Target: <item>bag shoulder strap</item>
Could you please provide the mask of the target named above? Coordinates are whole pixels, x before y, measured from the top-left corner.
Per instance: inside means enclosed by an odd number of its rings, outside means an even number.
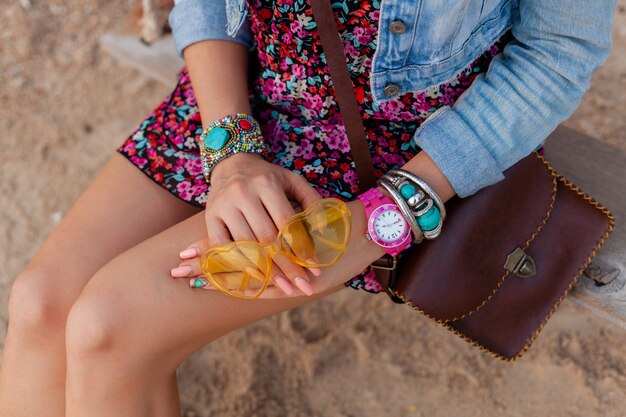
[[[348,70],[344,53],[341,46],[341,42],[331,5],[331,0],[311,0],[311,4],[320,39],[330,72],[331,79],[345,127],[351,149],[352,156],[359,182],[359,186],[362,191],[376,185],[376,178],[361,116],[354,92],[352,82]]]
[[[361,116],[346,62],[331,5],[331,0],[311,0],[311,4],[318,31],[329,69],[331,78],[348,137],[361,191],[371,188],[376,186],[376,178]],[[399,302],[388,290],[395,281],[396,277],[395,265],[395,260],[390,255],[386,254],[371,265],[376,266],[376,278],[382,285],[384,292],[388,293],[392,300]]]

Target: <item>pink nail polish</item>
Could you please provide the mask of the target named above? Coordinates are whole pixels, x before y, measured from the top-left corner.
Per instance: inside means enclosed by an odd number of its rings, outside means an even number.
[[[194,247],[193,248],[189,248],[184,250],[179,253],[179,257],[182,259],[186,259],[191,258],[198,256],[198,249]]]
[[[307,282],[304,278],[300,277],[294,277],[294,282],[299,289],[308,296],[312,295],[314,292],[312,287],[309,282]]]
[[[280,276],[276,276],[278,277],[275,277],[275,282],[278,287],[284,292],[288,295],[292,294],[294,290],[293,289],[292,287],[286,279]]]
[[[181,266],[174,268],[171,269],[171,276],[174,277],[184,277],[191,273],[193,269],[190,265],[183,265],[185,266]]]
[[[319,277],[321,274],[321,270],[320,268],[310,267],[308,269],[314,276]]]
[[[321,271],[320,268],[312,267],[308,267],[307,269],[316,277],[321,275]],[[313,259],[309,259],[311,258],[307,259],[307,262],[311,263],[315,263],[317,262]]]

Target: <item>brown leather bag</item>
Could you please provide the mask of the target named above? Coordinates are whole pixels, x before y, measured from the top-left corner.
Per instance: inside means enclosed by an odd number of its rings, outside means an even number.
[[[387,269],[378,269],[377,275],[392,300],[407,304],[482,350],[504,360],[515,360],[523,355],[614,228],[614,217],[608,209],[558,173],[543,156],[534,151],[504,172],[505,179],[465,198],[454,197],[446,202],[446,219],[440,236],[432,240],[426,240],[402,253],[396,262],[388,255],[372,264],[377,269],[386,264]],[[363,126],[329,0],[311,0],[315,18],[350,143],[361,190],[375,186],[375,176]]]

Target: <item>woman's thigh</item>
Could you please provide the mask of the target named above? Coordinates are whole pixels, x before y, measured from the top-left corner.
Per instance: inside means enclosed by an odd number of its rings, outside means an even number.
[[[203,213],[199,213],[150,238],[113,259],[93,277],[72,309],[68,323],[68,353],[79,358],[85,353],[111,352],[116,359],[120,357],[117,353],[123,352],[129,360],[152,361],[165,369],[173,370],[190,355],[211,341],[231,331],[268,316],[312,301],[346,287],[342,284],[318,294],[280,299],[242,300],[227,296],[217,291],[211,291],[189,288],[189,279],[175,279],[170,277],[169,270],[179,264],[178,252],[190,244],[206,236]]]
[[[16,316],[20,311],[34,320],[39,316],[70,307],[94,273],[114,257],[149,237],[196,213],[201,210],[178,199],[152,181],[120,154],[115,153],[47,238],[30,262],[13,289],[12,304],[18,303]],[[24,299],[32,301],[25,306]]]

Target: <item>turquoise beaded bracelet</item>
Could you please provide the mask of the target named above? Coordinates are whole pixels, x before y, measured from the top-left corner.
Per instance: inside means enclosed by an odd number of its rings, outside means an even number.
[[[253,117],[243,113],[238,113],[234,115],[229,115],[217,120],[206,127],[200,137],[199,144],[200,151],[203,167],[203,173],[207,183],[210,183],[210,174],[217,163],[234,154],[242,152],[259,154],[263,157],[267,159],[269,154],[258,123]]]

